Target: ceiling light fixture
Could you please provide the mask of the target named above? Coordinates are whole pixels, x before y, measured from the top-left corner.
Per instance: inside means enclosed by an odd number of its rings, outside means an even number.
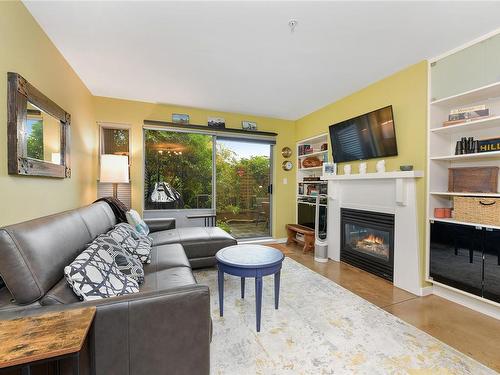
[[[288,25],[290,28],[291,32],[294,32],[297,25],[298,25],[298,21],[295,19],[290,19],[288,23]]]

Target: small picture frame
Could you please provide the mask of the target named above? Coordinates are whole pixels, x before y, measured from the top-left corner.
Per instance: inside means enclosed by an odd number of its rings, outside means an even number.
[[[256,122],[248,121],[242,121],[241,124],[243,130],[252,131],[256,131],[257,129],[257,124]]]
[[[216,117],[208,117],[208,126],[210,127],[222,129],[225,128],[225,120],[224,118]]]
[[[185,124],[189,124],[190,118],[191,117],[187,114],[181,114],[173,113],[172,116],[172,122],[174,123]]]
[[[337,173],[337,164],[335,163],[329,163],[325,162],[324,164],[323,162],[323,176],[335,176]]]

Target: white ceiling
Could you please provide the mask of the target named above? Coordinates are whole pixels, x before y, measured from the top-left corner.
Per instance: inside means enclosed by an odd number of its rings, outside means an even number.
[[[296,119],[418,61],[437,55],[500,27],[500,2],[305,2],[95,2],[77,1],[61,2],[25,1],[26,6],[94,95],[173,104],[289,119]],[[299,23],[294,33],[289,32],[288,20],[295,17]]]

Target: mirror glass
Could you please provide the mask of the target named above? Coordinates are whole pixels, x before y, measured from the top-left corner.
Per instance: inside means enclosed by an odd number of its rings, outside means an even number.
[[[61,121],[40,109],[32,103],[28,102],[27,109],[27,116],[25,128],[25,140],[27,152],[27,157],[56,164],[61,164]]]

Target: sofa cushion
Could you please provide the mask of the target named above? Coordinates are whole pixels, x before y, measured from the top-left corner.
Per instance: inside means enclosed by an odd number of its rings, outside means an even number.
[[[185,286],[196,284],[196,281],[193,275],[192,270],[188,267],[183,266],[179,267],[174,267],[153,272],[146,273],[145,278],[145,282],[141,285],[140,290],[144,292],[168,289]]]
[[[139,233],[147,236],[148,235],[150,231],[148,226],[145,222],[141,217],[137,211],[133,210],[130,210],[126,212],[126,214],[127,222]]]
[[[77,296],[84,300],[93,300],[134,293],[139,291],[138,282],[124,274],[116,267],[110,254],[98,243],[98,242],[94,242],[85,250],[68,266],[63,269],[68,282]]]
[[[171,243],[180,242],[185,250],[188,259],[210,257],[215,255],[217,251],[225,247],[237,244],[237,241],[229,234],[223,230],[217,227],[187,227],[151,233],[150,237],[153,239],[153,246],[156,246]]]
[[[79,301],[79,299],[73,291],[71,287],[64,276],[58,283],[43,296],[40,300],[40,304],[43,306],[53,305],[60,304],[67,304],[74,303]]]
[[[150,257],[151,247],[152,240],[146,236],[141,235],[136,232],[131,226],[125,223],[120,223],[115,226],[108,234],[130,253],[139,260],[143,263],[150,263],[151,261]]]
[[[110,207],[104,201],[78,209],[43,217],[13,225],[0,229],[0,274],[17,304],[28,304],[38,300],[63,277],[63,269],[68,264],[99,234],[98,230],[107,231],[114,224]]]
[[[164,245],[153,247],[151,253],[151,263],[144,266],[145,273],[149,273],[154,272],[165,269],[176,267],[191,267],[184,250],[181,244],[168,244]]]
[[[106,234],[101,234],[94,241],[107,251],[112,257],[115,264],[120,271],[126,275],[141,283],[144,281],[144,273],[143,266],[140,260],[135,257],[110,236]]]
[[[179,243],[180,243],[180,238],[179,234],[178,229],[170,229],[168,230],[164,230],[150,233],[149,236],[152,240],[152,246],[157,246],[166,244]]]

